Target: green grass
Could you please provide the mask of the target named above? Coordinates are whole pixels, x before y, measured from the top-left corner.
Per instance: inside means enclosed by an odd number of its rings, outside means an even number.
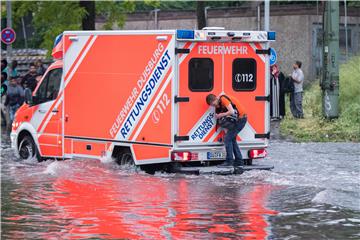
[[[340,100],[339,98],[340,115],[338,119],[328,120],[322,117],[321,94],[321,90],[318,81],[316,81],[305,89],[304,94],[303,108],[305,115],[305,119],[297,119],[293,118],[289,108],[289,104],[288,97],[286,103],[287,107],[286,111],[287,115],[280,125],[280,133],[283,135],[289,135],[293,137],[295,141],[309,141],[322,142],[329,141],[333,142],[346,141],[360,142],[360,56],[355,56],[346,63],[340,66]]]

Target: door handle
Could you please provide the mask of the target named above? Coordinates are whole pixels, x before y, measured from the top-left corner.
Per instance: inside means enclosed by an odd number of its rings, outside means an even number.
[[[39,113],[46,113],[46,110],[38,110]]]
[[[59,112],[56,108],[51,111],[54,113],[55,113]]]

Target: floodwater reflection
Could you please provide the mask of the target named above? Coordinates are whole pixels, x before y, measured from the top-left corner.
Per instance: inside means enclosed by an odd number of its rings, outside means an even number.
[[[23,237],[20,230],[23,225],[32,224],[31,228],[27,233],[26,237],[57,238],[67,239],[78,238],[143,239],[225,239],[229,238],[258,239],[266,239],[268,229],[267,216],[277,213],[266,208],[267,197],[274,187],[270,185],[241,186],[236,184],[230,185],[214,184],[214,179],[203,177],[186,177],[182,175],[150,175],[127,172],[116,167],[105,165],[95,160],[79,160],[75,161],[54,162],[47,166],[45,173],[51,172],[52,176],[32,193],[24,197],[24,193],[33,188],[32,182],[21,182],[21,176],[18,187],[10,196],[14,202],[26,204],[30,203],[30,207],[35,210],[29,212],[25,211],[14,214],[10,217],[4,217],[6,236]],[[46,214],[37,215],[35,209],[39,209]],[[16,224],[11,226],[6,226],[9,221]],[[32,177],[41,178],[42,173]],[[27,180],[32,178],[23,178]]]

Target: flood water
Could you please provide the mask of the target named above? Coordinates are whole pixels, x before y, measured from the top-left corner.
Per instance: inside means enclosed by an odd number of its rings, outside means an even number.
[[[15,158],[10,146],[9,138],[3,132],[1,147],[1,171],[2,239],[245,239],[360,239],[360,147],[358,143],[294,143],[278,141],[272,141],[269,150],[269,157],[263,161],[276,167],[271,171],[251,171],[237,176],[161,174],[150,175],[124,168],[106,160],[78,160],[56,161],[50,160],[39,163],[33,160],[21,161]]]

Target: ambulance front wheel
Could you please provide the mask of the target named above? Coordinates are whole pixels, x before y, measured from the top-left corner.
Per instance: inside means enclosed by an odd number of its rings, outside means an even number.
[[[24,160],[32,159],[34,158],[40,161],[40,155],[35,143],[32,137],[28,135],[26,135],[22,137],[19,142],[20,142],[18,146],[18,150],[20,158]]]

